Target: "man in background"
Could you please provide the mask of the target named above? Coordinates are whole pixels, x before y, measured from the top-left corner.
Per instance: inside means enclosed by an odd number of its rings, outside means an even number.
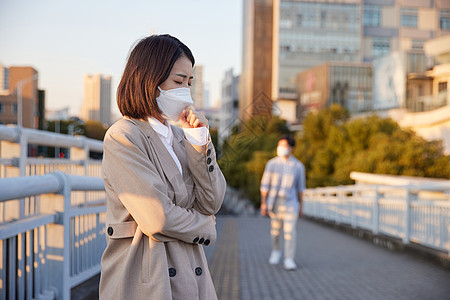
[[[263,216],[269,215],[271,222],[271,227],[272,251],[269,260],[270,264],[275,265],[279,263],[282,256],[281,241],[281,230],[284,234],[284,268],[287,270],[295,270],[297,266],[294,260],[296,248],[296,231],[297,219],[303,215],[302,197],[305,186],[305,169],[303,164],[292,155],[295,145],[295,140],[289,136],[284,136],[279,139],[277,149],[277,156],[268,161],[265,167],[261,182],[260,190],[261,194],[261,205],[260,209]]]

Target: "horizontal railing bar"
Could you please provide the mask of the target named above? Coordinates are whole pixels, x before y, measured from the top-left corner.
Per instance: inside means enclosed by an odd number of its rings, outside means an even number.
[[[10,200],[22,198],[41,194],[52,193],[57,193],[61,191],[63,187],[63,182],[53,173],[37,176],[14,177],[4,178],[0,179],[0,202]]]
[[[414,185],[392,186],[378,186],[376,190],[374,187],[367,187],[349,186],[327,187],[322,187],[310,189],[306,191],[320,194],[338,194],[344,192],[352,193],[354,192],[369,191],[378,191],[379,193],[383,193],[395,191],[404,191],[408,190],[412,193],[417,193],[421,191],[449,192],[450,188],[446,185],[442,184],[428,184],[418,185],[412,184]]]
[[[44,225],[50,224],[55,222],[57,218],[57,214],[50,214],[44,215],[34,216],[7,223],[0,225],[0,240],[4,240],[11,237],[16,236],[20,233],[23,233],[34,229]]]
[[[73,208],[77,208],[90,207],[106,205],[106,199],[105,198],[101,199],[93,200],[77,204],[71,207]]]
[[[102,160],[98,159],[90,159],[86,160],[87,164],[90,165],[100,165],[102,164]]]
[[[35,299],[44,300],[52,300],[56,299],[56,292],[51,290],[46,290],[46,291],[37,296]]]
[[[72,191],[100,191],[104,190],[104,184],[102,179],[97,177],[80,176],[72,175],[65,175],[68,177]]]
[[[63,177],[65,176],[68,180],[72,191],[104,191],[104,184],[102,179],[97,177],[67,175],[61,172],[55,172],[44,175],[33,176],[15,177],[4,178],[0,179],[0,202],[10,200],[43,194],[54,193],[58,193],[62,191],[63,187]]]
[[[20,137],[20,129],[16,126],[11,126],[0,125],[0,140],[3,140],[13,142],[18,142]]]
[[[85,138],[86,145],[87,145],[90,150],[99,152],[103,152],[103,142],[98,140],[91,139]]]
[[[27,158],[27,164],[30,165],[79,165],[83,165],[84,160],[72,160],[68,159],[52,158]]]
[[[0,165],[13,165],[14,161],[14,159],[8,158],[0,158]]]
[[[86,147],[92,151],[103,152],[103,145],[102,141],[87,138],[84,136],[74,136],[40,130],[26,128],[22,128],[15,126],[10,126],[0,125],[0,140],[3,140],[18,143],[21,135],[22,134],[26,135],[28,143],[47,146],[52,146],[68,148],[73,147],[82,148]]]
[[[106,212],[106,203],[105,201],[103,205],[96,206],[76,207],[72,207],[69,214],[70,217],[82,216],[83,215],[96,214],[104,212]]]
[[[450,190],[450,180],[446,179],[427,178],[419,177],[405,176],[401,176],[381,174],[375,174],[356,172],[354,171],[350,173],[351,179],[356,180],[367,182],[373,185],[401,186],[414,187],[418,189],[428,189],[422,187],[427,186],[432,186],[432,188],[439,188],[443,190]]]
[[[101,267],[100,263],[91,267],[87,270],[80,273],[74,276],[70,277],[70,280],[69,284],[70,288],[74,287],[80,284],[90,278],[96,275],[101,272]]]

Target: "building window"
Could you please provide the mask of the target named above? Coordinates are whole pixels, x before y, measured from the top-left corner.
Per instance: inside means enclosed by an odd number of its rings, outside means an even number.
[[[12,110],[14,114],[17,114],[18,110],[18,106],[17,103],[14,103],[12,107]]]
[[[364,14],[363,18],[364,22],[364,26],[367,26],[376,27],[380,26],[380,8],[379,6],[371,5],[368,5],[364,6]]]
[[[419,84],[418,87],[418,94],[419,98],[421,96],[423,96],[423,88],[422,84]]]
[[[296,20],[297,24],[297,27],[302,27],[303,19],[303,15],[299,13],[298,12]]]
[[[372,49],[372,55],[374,58],[383,56],[389,53],[390,53],[390,40],[389,38],[375,37],[373,38]]]
[[[440,13],[440,29],[446,30],[450,30],[450,10],[441,10]]]
[[[0,114],[4,112],[4,103],[1,103],[0,101]]]
[[[403,27],[410,27],[417,28],[417,9],[406,8],[402,8],[401,11],[401,23]]]
[[[8,90],[9,88],[9,70],[10,69],[6,68],[4,70],[4,81],[2,85],[3,89]]]
[[[447,90],[447,82],[439,82],[438,87],[438,91],[439,93],[443,92]]]

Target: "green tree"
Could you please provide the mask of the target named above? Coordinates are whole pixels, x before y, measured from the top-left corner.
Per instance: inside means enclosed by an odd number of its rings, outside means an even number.
[[[345,184],[351,184],[350,173],[354,171],[383,174],[419,176],[429,177],[450,178],[450,159],[444,153],[441,141],[427,141],[410,131],[402,129],[392,119],[379,117],[375,115],[364,118],[349,120],[348,115],[338,107],[332,107],[315,114],[309,114],[304,123],[303,133],[300,138],[295,154],[305,165],[307,176],[307,186],[312,187]]]
[[[86,121],[83,126],[84,130],[84,134],[86,137],[98,140],[103,140],[105,135],[108,128],[106,127],[101,123],[97,121],[95,121],[89,120],[91,121]]]
[[[347,184],[353,184],[349,174],[354,171],[383,174],[419,176],[442,178],[450,178],[450,157],[444,154],[442,141],[426,141],[411,131],[402,129],[392,119],[379,117],[375,115],[364,118],[350,119],[347,111],[340,106],[334,105],[329,108],[315,113],[310,113],[304,121],[302,132],[297,133],[297,145],[293,155],[305,164],[307,183],[307,187],[312,187]],[[274,156],[278,138],[284,134],[291,133],[285,120],[275,117],[270,119],[261,117],[254,117],[234,131],[230,138],[223,143],[222,153],[219,163],[229,185],[241,190],[253,201],[255,205],[259,205],[259,184],[267,161]]]

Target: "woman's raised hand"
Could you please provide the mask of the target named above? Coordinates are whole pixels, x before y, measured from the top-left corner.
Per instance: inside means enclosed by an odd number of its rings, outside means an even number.
[[[189,106],[184,109],[180,115],[180,119],[183,128],[193,128],[204,127],[208,126],[208,121],[204,115],[203,113],[195,111],[194,107],[190,106]]]

